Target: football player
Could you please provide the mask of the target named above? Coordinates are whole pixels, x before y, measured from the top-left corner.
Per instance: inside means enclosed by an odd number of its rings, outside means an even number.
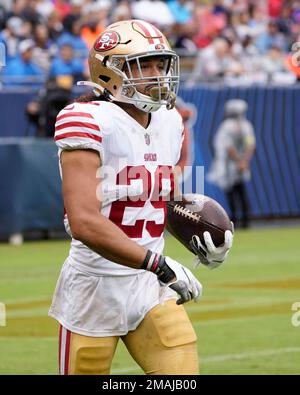
[[[49,314],[60,322],[59,357],[61,374],[108,374],[119,338],[124,342],[129,352],[146,374],[198,374],[198,360],[195,333],[182,304],[190,300],[198,301],[201,295],[202,287],[191,271],[169,257],[162,255],[164,245],[163,234],[166,216],[166,200],[174,193],[173,167],[179,159],[182,140],[182,119],[174,107],[179,83],[178,58],[161,32],[149,23],[137,19],[112,24],[99,36],[90,52],[89,61],[91,81],[85,83],[93,88],[93,95],[78,100],[63,109],[57,116],[55,139],[58,149],[65,208],[65,226],[72,239],[69,255],[64,264],[58,281]],[[205,263],[224,260],[232,240],[215,250],[213,245],[199,246],[196,239],[193,247],[201,260],[205,254]]]

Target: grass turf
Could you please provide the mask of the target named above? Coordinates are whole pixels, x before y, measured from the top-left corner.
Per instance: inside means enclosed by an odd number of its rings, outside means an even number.
[[[203,300],[198,304],[190,303],[185,306],[198,334],[198,347],[202,374],[300,374],[300,327],[294,327],[291,322],[292,314],[291,305],[300,299],[300,250],[298,246],[300,235],[300,228],[280,228],[243,231],[236,231],[234,246],[228,260],[224,266],[214,271],[210,271],[203,267],[193,270],[204,286]],[[0,327],[0,374],[57,374],[57,325],[55,321],[47,317],[47,312],[61,265],[68,252],[69,242],[64,241],[27,242],[19,247],[0,244],[0,302],[5,304],[7,312],[6,326]],[[129,355],[120,340],[111,370],[113,374],[143,374],[140,369]],[[167,237],[165,253],[191,268],[193,256],[171,237]]]

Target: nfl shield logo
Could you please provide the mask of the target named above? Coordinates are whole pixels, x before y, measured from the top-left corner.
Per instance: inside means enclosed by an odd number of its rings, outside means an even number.
[[[145,138],[145,143],[148,145],[150,145],[150,136],[147,132],[144,136]]]

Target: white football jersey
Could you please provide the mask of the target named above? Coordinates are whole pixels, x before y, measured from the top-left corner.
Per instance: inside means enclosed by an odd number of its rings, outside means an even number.
[[[93,101],[86,103],[76,102],[64,108],[58,115],[55,127],[55,141],[59,149],[59,157],[63,150],[78,149],[92,149],[98,151],[102,162],[102,166],[98,174],[100,187],[97,194],[102,203],[101,213],[112,221],[118,226],[132,239],[147,249],[162,253],[164,245],[163,234],[166,217],[166,201],[170,198],[174,185],[172,169],[179,159],[183,136],[183,130],[182,119],[176,109],[168,110],[164,107],[151,114],[151,121],[148,127],[144,128],[119,106],[110,102],[100,101]],[[136,274],[138,270],[114,263],[102,257],[77,240],[72,239],[69,257],[71,263],[80,270],[95,275],[121,275]],[[65,216],[65,229],[70,233],[67,216]]]

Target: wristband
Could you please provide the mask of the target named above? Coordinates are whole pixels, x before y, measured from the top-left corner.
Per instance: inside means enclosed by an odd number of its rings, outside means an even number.
[[[141,267],[143,269],[151,272],[157,275],[158,279],[162,282],[164,283],[168,283],[176,277],[174,272],[167,264],[164,256],[151,251],[152,250],[148,250],[145,258]]]

